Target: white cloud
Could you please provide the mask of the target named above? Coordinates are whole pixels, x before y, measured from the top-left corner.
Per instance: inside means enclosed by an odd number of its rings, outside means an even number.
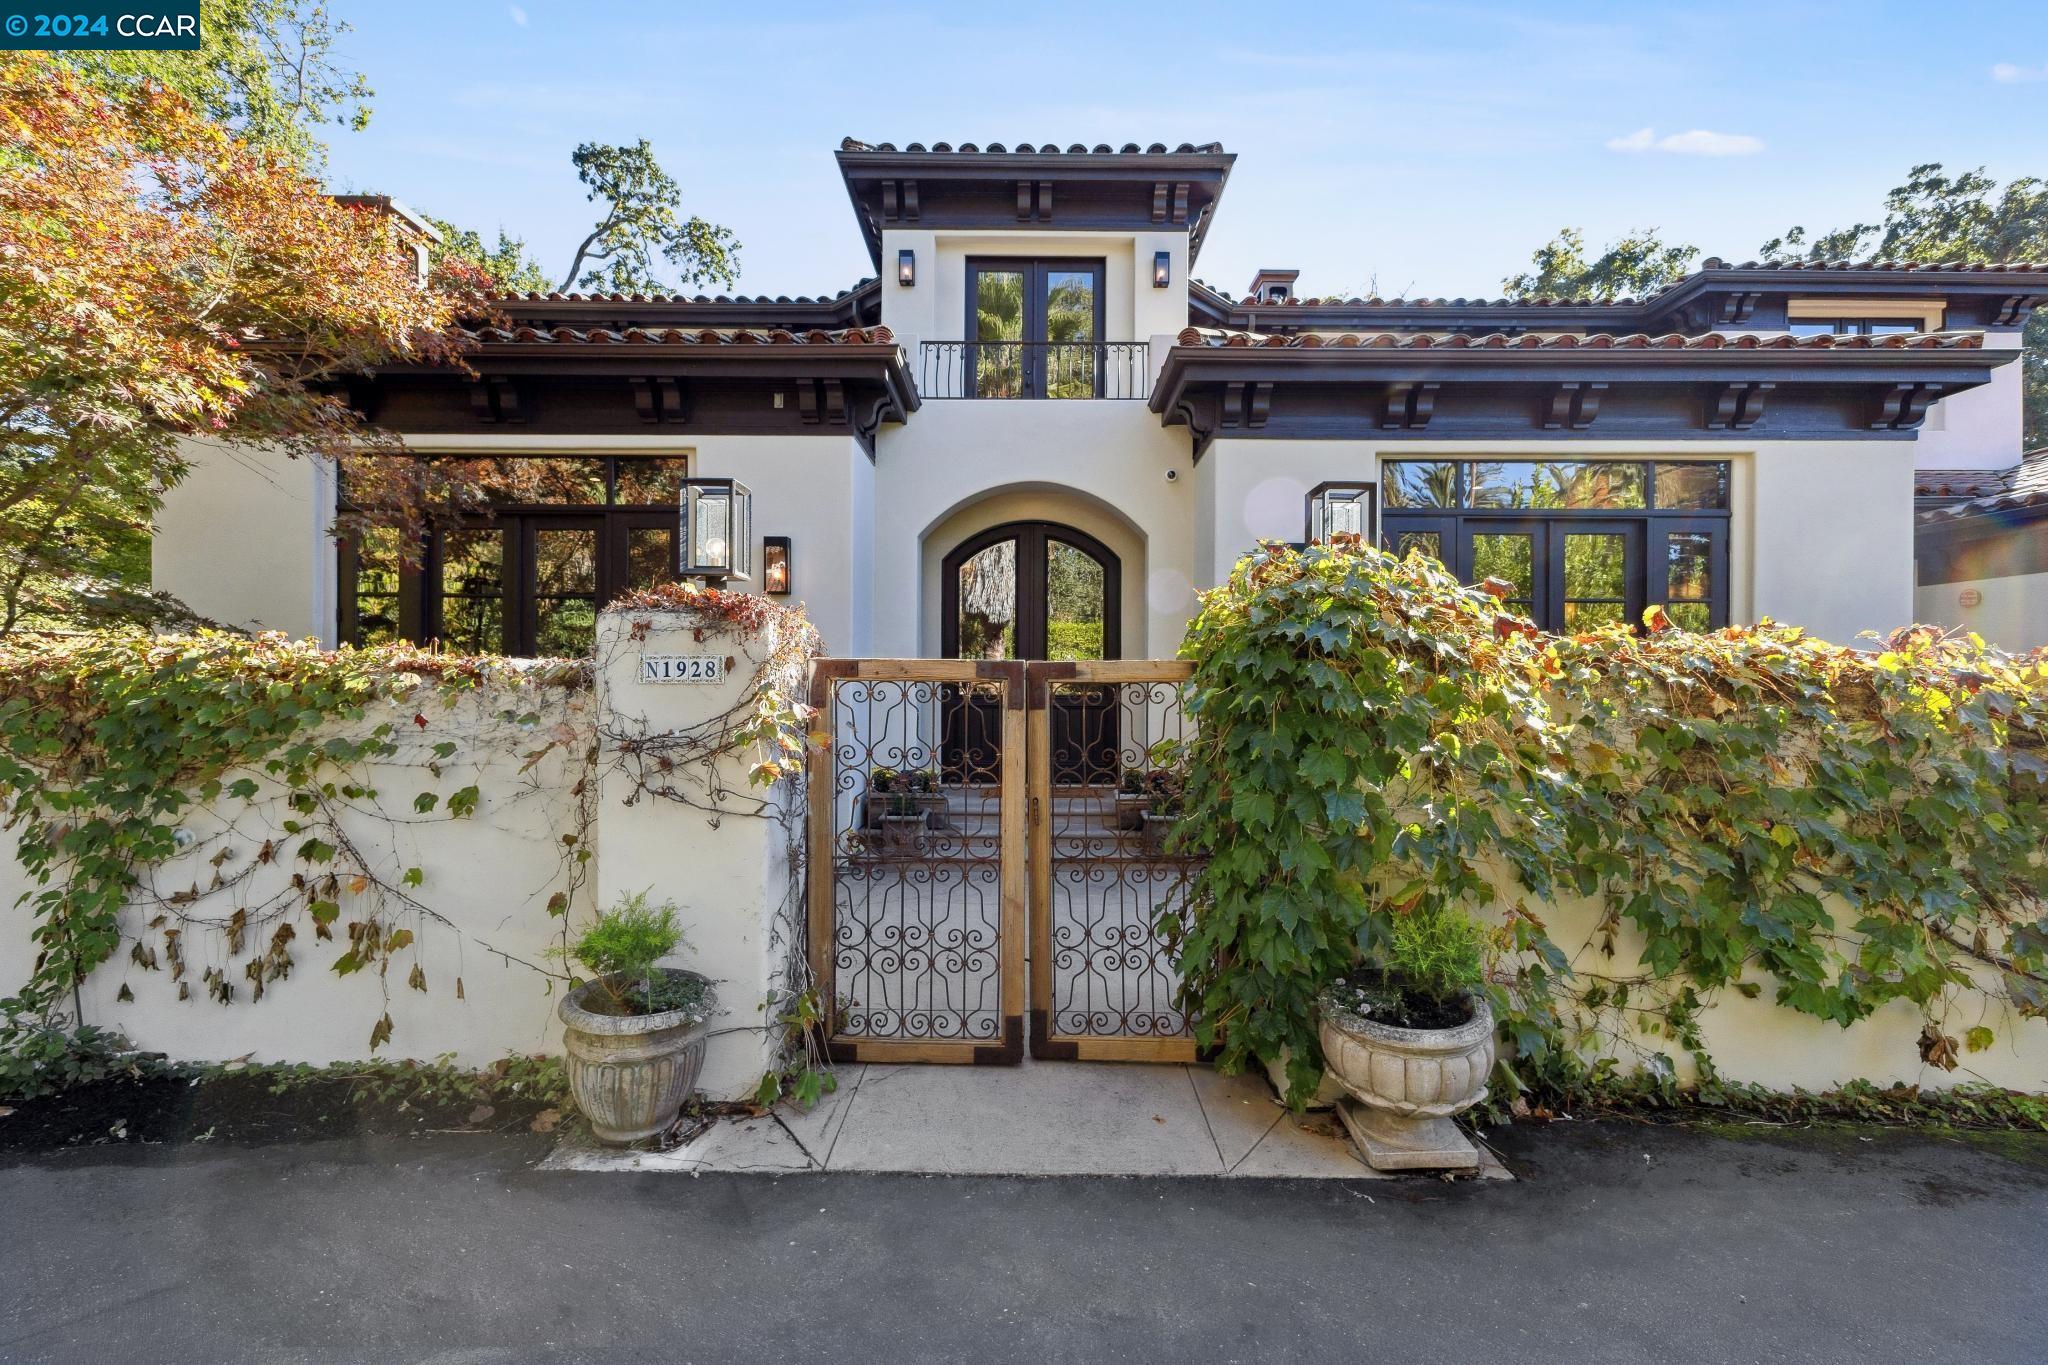
[[[528,16],[526,12],[521,6],[514,4],[509,7],[509,14],[515,25],[523,28],[528,25]]]
[[[2001,62],[1991,66],[1991,74],[1994,80],[2001,83],[2024,83],[2048,80],[2048,65],[2025,67],[2007,62]]]
[[[1627,135],[1609,139],[1605,146],[1612,150],[1626,152],[1660,151],[1676,154],[1720,157],[1756,154],[1764,148],[1762,140],[1750,135],[1724,133],[1698,129],[1657,137],[1653,128],[1645,127]]]

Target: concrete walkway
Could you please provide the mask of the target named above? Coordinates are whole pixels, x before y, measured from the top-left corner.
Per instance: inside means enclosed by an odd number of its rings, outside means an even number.
[[[790,1173],[815,1170],[973,1175],[1108,1175],[1365,1179],[1382,1177],[1360,1160],[1332,1115],[1312,1113],[1298,1120],[1280,1105],[1263,1076],[1221,1077],[1208,1066],[1027,1061],[1018,1067],[853,1064],[839,1068],[839,1089],[806,1114],[790,1112],[718,1124],[691,1142],[668,1152],[604,1149],[585,1136],[566,1137],[544,1165],[547,1169],[580,1170]],[[1505,1168],[1482,1150],[1482,1175],[1509,1179]]]

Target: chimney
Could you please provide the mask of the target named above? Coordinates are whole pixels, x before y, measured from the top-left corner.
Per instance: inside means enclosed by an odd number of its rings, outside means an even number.
[[[330,194],[329,198],[335,203],[388,216],[392,221],[396,238],[412,257],[417,282],[423,286],[428,278],[430,247],[440,242],[440,235],[427,221],[392,196],[368,194]]]
[[[1255,303],[1284,303],[1293,296],[1295,282],[1300,274],[1299,269],[1259,269],[1255,275],[1247,293],[1247,301]]]

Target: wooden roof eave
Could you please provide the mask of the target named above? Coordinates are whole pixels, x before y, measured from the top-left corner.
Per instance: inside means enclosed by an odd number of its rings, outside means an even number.
[[[1585,346],[1539,350],[1503,348],[1176,346],[1169,351],[1148,405],[1170,426],[1183,419],[1176,415],[1190,388],[1226,384],[1553,383],[1563,381],[1627,383],[1756,382],[1847,385],[1925,380],[1958,390],[1988,383],[1993,369],[2014,361],[2018,351],[1983,347],[1814,349],[1752,347],[1696,348],[1634,348]]]

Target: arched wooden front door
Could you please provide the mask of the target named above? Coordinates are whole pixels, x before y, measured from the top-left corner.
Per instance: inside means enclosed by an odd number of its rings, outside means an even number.
[[[942,652],[947,657],[987,660],[1080,661],[1120,659],[1121,564],[1104,543],[1069,526],[1043,521],[1018,521],[995,526],[963,541],[943,559]],[[1115,709],[1106,693],[1098,699],[1092,689],[1069,689],[1051,716],[1054,783],[1061,785],[1113,785],[1116,779]],[[946,716],[962,718],[945,738],[949,767],[954,755],[993,750],[1001,719],[993,704],[970,703],[967,707],[946,707]]]
[[[996,660],[1096,660],[1120,658],[1121,568],[1117,556],[1098,540],[1070,527],[1043,521],[1019,521],[996,526],[967,539],[947,554],[942,568],[944,591],[942,652],[948,657]]]

